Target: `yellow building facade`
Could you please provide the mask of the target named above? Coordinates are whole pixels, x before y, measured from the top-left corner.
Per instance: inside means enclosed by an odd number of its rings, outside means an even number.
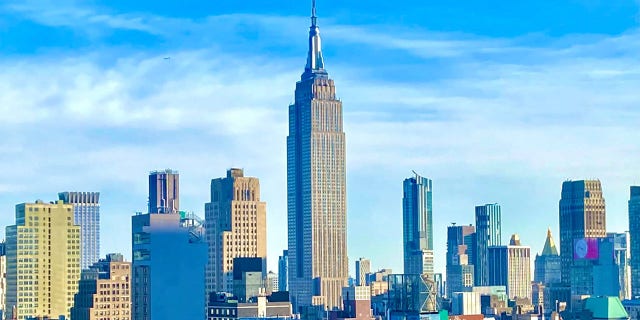
[[[74,224],[74,213],[73,206],[59,201],[46,204],[39,200],[34,203],[25,203],[16,205],[16,224],[6,228],[7,280],[6,307],[8,312],[7,317],[20,320],[30,317],[44,317],[57,318],[62,315],[69,319],[74,295],[78,290],[78,284],[80,277],[80,227]]]

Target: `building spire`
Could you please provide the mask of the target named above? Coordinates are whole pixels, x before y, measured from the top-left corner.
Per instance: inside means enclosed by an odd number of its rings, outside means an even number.
[[[312,0],[311,26],[309,36],[309,47],[307,63],[305,70],[305,74],[324,73],[324,63],[322,54],[320,32],[319,28],[317,24],[316,7],[316,0]]]
[[[544,248],[541,255],[546,256],[552,255],[557,256],[558,252],[554,241],[552,237],[551,231],[550,227],[548,230]]]

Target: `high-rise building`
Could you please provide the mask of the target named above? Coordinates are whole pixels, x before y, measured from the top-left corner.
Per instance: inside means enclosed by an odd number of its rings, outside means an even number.
[[[289,292],[288,281],[288,274],[289,270],[288,265],[288,250],[283,250],[283,255],[279,256],[278,263],[278,277],[279,291],[283,292],[285,291]]]
[[[271,271],[270,270],[267,274],[266,279],[267,293],[278,292],[279,290],[279,275]]]
[[[131,263],[124,261],[122,254],[108,254],[105,259],[101,259],[88,268],[82,271],[81,279],[79,283],[79,291],[75,296],[74,301],[74,305],[71,310],[71,319],[78,320],[131,320],[131,314],[130,288],[131,280]]]
[[[551,229],[549,227],[547,234],[546,241],[542,252],[540,255],[536,255],[535,261],[534,280],[535,283],[541,283],[545,285],[561,283],[561,260],[551,233]]]
[[[614,247],[614,253],[615,263],[618,267],[619,282],[620,290],[620,300],[629,300],[632,298],[631,279],[630,252],[629,254],[630,240],[629,232],[624,232],[622,233],[608,233],[606,237],[613,241]]]
[[[202,228],[202,222],[199,218],[181,213],[172,213],[172,209],[177,209],[178,198],[171,200],[175,205],[169,211],[143,214],[139,213],[132,217],[132,253],[133,257],[131,278],[132,320],[169,319],[205,319],[205,300],[203,296],[207,261],[207,247]],[[177,183],[177,172],[168,170],[175,179],[170,179]],[[176,197],[179,186],[175,184],[170,188],[176,191]],[[156,185],[158,179],[150,179],[150,184]],[[155,172],[150,176],[158,176]],[[150,191],[155,189],[150,186]]]
[[[631,258],[632,297],[640,297],[640,186],[632,186],[630,189],[630,198],[628,205],[630,244],[629,251]]]
[[[403,236],[404,270],[404,274],[422,274],[427,273],[433,275],[434,271],[433,235],[432,212],[432,180],[419,176],[416,172],[413,177],[405,179],[403,185]]]
[[[234,168],[227,171],[226,177],[211,180],[211,202],[205,205],[205,215],[207,239],[209,246],[209,260],[207,268],[207,295],[217,292],[232,292],[233,288],[232,276],[233,270],[233,259],[241,257],[256,257],[266,259],[266,203],[260,201],[260,184],[258,178],[244,176],[243,170]]]
[[[5,304],[7,284],[6,281],[7,281],[6,266],[7,261],[6,256],[6,244],[4,241],[0,243],[0,315],[4,315],[6,312]]]
[[[84,270],[100,259],[100,211],[99,192],[63,192],[59,194],[59,199],[64,201],[65,204],[72,204],[74,207],[74,224],[81,226],[81,270]]]
[[[176,170],[167,169],[162,171],[154,171],[149,174],[149,213],[179,213],[179,174]]]
[[[360,258],[360,259],[356,261],[356,286],[366,286],[368,285],[367,276],[371,271],[371,264],[369,259],[364,258]]]
[[[80,278],[80,226],[75,225],[73,206],[60,200],[54,203],[47,203],[39,200],[34,203],[25,203],[16,205],[16,225],[6,227],[7,283],[6,306],[8,319],[14,318],[20,320],[35,316],[54,318],[61,316],[69,318],[74,296],[78,289],[78,282]],[[12,314],[15,306],[16,314]]]
[[[509,246],[495,246],[489,247],[488,254],[489,268],[489,286],[506,286],[507,290],[507,294],[510,299],[529,299],[530,302],[532,297],[530,253],[530,247],[521,245],[518,234],[514,234],[511,238]]]
[[[447,259],[446,270],[447,284],[447,297],[453,297],[453,293],[458,292],[469,292],[474,285],[474,268],[469,253],[471,253],[475,236],[475,228],[472,226],[458,226],[454,225],[447,228],[447,251],[446,255]]]
[[[474,252],[475,257],[475,277],[474,281],[476,286],[489,286],[489,271],[488,248],[491,246],[501,246],[501,207],[497,204],[487,204],[475,207],[476,229],[476,244]]]
[[[334,81],[330,79],[325,67],[322,54],[320,33],[316,17],[314,0],[309,37],[309,50],[305,70],[296,86],[295,101],[289,108],[289,134],[287,138],[287,183],[288,205],[289,283],[292,302],[297,311],[301,307],[325,305],[326,308],[342,307],[341,290],[347,285],[348,273],[348,264],[346,226],[346,189],[345,134],[343,130],[342,103],[336,96]]]
[[[579,239],[588,238],[601,238],[606,236],[606,222],[605,199],[603,198],[600,180],[582,180],[580,181],[565,181],[562,186],[561,198],[559,202],[559,219],[560,233],[561,279],[563,284],[571,287],[572,295],[592,294],[582,289],[588,287],[592,280],[592,262],[584,259],[574,260],[574,247]]]

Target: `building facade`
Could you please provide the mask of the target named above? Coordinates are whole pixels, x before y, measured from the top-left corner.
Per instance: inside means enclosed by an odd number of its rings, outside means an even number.
[[[343,130],[342,103],[336,96],[334,81],[330,79],[324,65],[321,47],[321,39],[314,6],[309,36],[309,50],[305,70],[296,86],[295,101],[289,108],[289,134],[287,138],[288,249],[289,253],[289,286],[294,307],[324,306],[330,309],[341,306],[341,290],[347,284],[348,274],[348,264],[346,226],[346,153],[345,134]]]
[[[404,270],[404,274],[434,274],[433,228],[432,219],[432,180],[420,176],[416,174],[412,177],[404,180],[403,187],[403,236]]]
[[[621,300],[628,300],[632,298],[631,279],[630,250],[630,239],[629,232],[625,232],[621,233],[608,233],[606,237],[613,241],[614,245],[614,261],[618,268],[620,292],[619,296]]]
[[[574,241],[585,238],[597,238],[606,236],[606,221],[605,200],[602,194],[601,184],[599,180],[582,180],[580,181],[565,181],[562,186],[561,198],[559,204],[560,248],[562,274],[561,279],[563,284],[571,286],[573,295],[590,294],[581,290],[573,290],[584,286],[578,283],[574,283],[573,279],[579,282],[589,282],[588,274],[592,272],[589,261],[574,262]]]
[[[74,224],[81,226],[81,270],[84,270],[100,259],[100,204],[99,200],[100,192],[61,192],[58,197],[66,204],[72,204],[74,207]]]
[[[521,245],[518,235],[516,234],[512,236],[509,246],[501,246],[489,247],[488,253],[489,267],[489,280],[490,286],[506,286],[507,290],[507,294],[510,299],[527,299],[530,303],[532,297],[531,276],[530,247]]]
[[[488,248],[491,246],[501,246],[501,207],[497,204],[487,204],[475,207],[476,231],[476,240],[474,254],[475,261],[474,265],[475,269],[474,281],[476,286],[489,286],[489,271]]]
[[[148,213],[179,213],[179,174],[176,170],[167,169],[162,171],[154,171],[149,174],[149,194]]]
[[[218,292],[232,292],[233,286],[232,276],[233,272],[233,259],[241,257],[254,257],[266,259],[266,203],[260,200],[260,186],[259,179],[252,177],[245,177],[242,169],[228,169],[226,177],[211,180],[211,202],[205,205],[205,215],[207,240],[209,247],[209,259],[207,269],[207,294]]]
[[[79,286],[79,292],[75,295],[73,308],[71,310],[71,319],[76,320],[131,320],[131,263],[125,261],[122,254],[108,254],[105,259],[102,259],[95,263],[87,269],[83,270]]]
[[[356,261],[355,271],[356,269],[356,286],[364,286],[368,285],[367,276],[371,271],[371,263],[369,259],[361,258]]]
[[[204,319],[206,315],[205,283],[205,271],[208,259],[207,245],[203,231],[201,219],[185,213],[171,213],[178,208],[179,198],[174,198],[167,202],[160,201],[160,205],[169,204],[169,206],[150,206],[150,208],[160,212],[132,215],[132,260],[131,279],[132,320],[167,319]],[[159,188],[164,193],[164,185],[168,186],[170,198],[178,195],[179,190],[177,172],[167,169],[164,173],[152,172],[150,176],[150,198],[157,199],[153,195]],[[170,183],[161,182],[167,178]]]
[[[543,250],[541,254],[537,255],[535,259],[534,280],[535,283],[540,283],[545,285],[561,283],[561,260],[556,246],[552,236],[551,229],[548,229],[547,236]]]
[[[631,258],[631,279],[632,297],[640,297],[640,186],[632,186],[630,189],[630,199],[628,203],[628,207],[630,243],[629,251]]]
[[[74,225],[74,213],[73,206],[60,200],[54,203],[45,203],[39,200],[34,203],[24,203],[16,206],[16,225],[6,227],[7,283],[6,306],[8,319],[14,318],[21,320],[37,316],[55,318],[62,316],[69,318],[74,296],[78,289],[78,282],[80,278],[80,226]],[[17,314],[13,314],[14,307]]]
[[[0,243],[0,314],[3,315],[6,313],[6,309],[5,304],[7,284],[6,282],[7,278],[6,269],[6,265],[7,261],[6,256],[6,244],[4,241]]]

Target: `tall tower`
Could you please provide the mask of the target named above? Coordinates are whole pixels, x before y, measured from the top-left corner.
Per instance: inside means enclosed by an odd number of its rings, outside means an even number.
[[[99,192],[62,192],[58,194],[60,199],[66,204],[72,204],[74,207],[74,222],[81,227],[81,270],[87,269],[100,259],[100,213]]]
[[[260,201],[260,184],[258,178],[244,176],[243,169],[228,169],[226,178],[212,179],[211,184],[211,202],[205,205],[205,214],[207,241],[209,245],[209,257],[207,271],[207,293],[224,292],[233,292],[233,258],[266,258],[266,203]]]
[[[16,205],[16,225],[6,227],[7,284],[6,303],[7,311],[11,310],[6,318],[22,320],[32,317],[56,318],[63,316],[68,319],[80,278],[80,227],[73,223],[74,217],[73,206],[62,201],[47,203],[39,200],[34,203],[25,203]],[[14,309],[16,314],[12,314]]]
[[[548,229],[547,235],[543,251],[540,255],[535,256],[534,282],[543,284],[544,286],[561,283],[561,259],[560,257],[551,233],[551,229]]]
[[[279,286],[278,291],[289,291],[288,280],[289,267],[288,256],[288,250],[283,250],[283,255],[278,257],[278,278],[279,276],[278,282]]]
[[[501,246],[501,207],[497,204],[487,204],[475,207],[476,219],[476,246],[474,251],[475,264],[475,282],[476,286],[489,286],[489,269],[488,248],[491,246]]]
[[[321,47],[320,33],[315,12],[315,0],[313,4],[309,37],[309,49],[305,70],[296,86],[295,95],[295,103],[289,106],[289,134],[287,138],[287,184],[288,208],[289,282],[292,301],[296,308],[323,305],[329,308],[342,307],[341,290],[347,284],[348,268],[346,225],[346,191],[345,134],[343,130],[342,103],[337,97],[334,82],[325,70]]]
[[[632,297],[636,297],[640,296],[640,186],[632,186],[630,189],[630,199],[628,203],[629,211],[629,223],[630,245],[629,253],[631,257],[631,281]]]
[[[179,213],[179,172],[169,169],[162,171],[155,171],[150,173],[149,178],[149,213]]]
[[[415,176],[404,180],[403,187],[403,240],[404,262],[404,274],[422,274],[427,273],[433,275],[434,271],[432,208],[432,180],[419,176],[416,172]]]
[[[510,299],[521,298],[527,298],[531,302],[532,295],[530,253],[530,247],[526,246],[522,246],[518,235],[514,234],[511,238],[509,246],[492,246],[488,248],[489,266],[489,286],[506,286],[507,290],[507,294]]]
[[[583,238],[606,238],[606,222],[605,199],[603,198],[600,180],[582,180],[580,181],[565,181],[562,186],[561,198],[559,202],[559,223],[560,231],[561,283],[572,286],[572,294],[581,295],[590,293],[575,289],[586,287],[571,280],[575,279],[585,283],[590,283],[593,276],[592,263],[588,261],[574,261],[574,241]]]

